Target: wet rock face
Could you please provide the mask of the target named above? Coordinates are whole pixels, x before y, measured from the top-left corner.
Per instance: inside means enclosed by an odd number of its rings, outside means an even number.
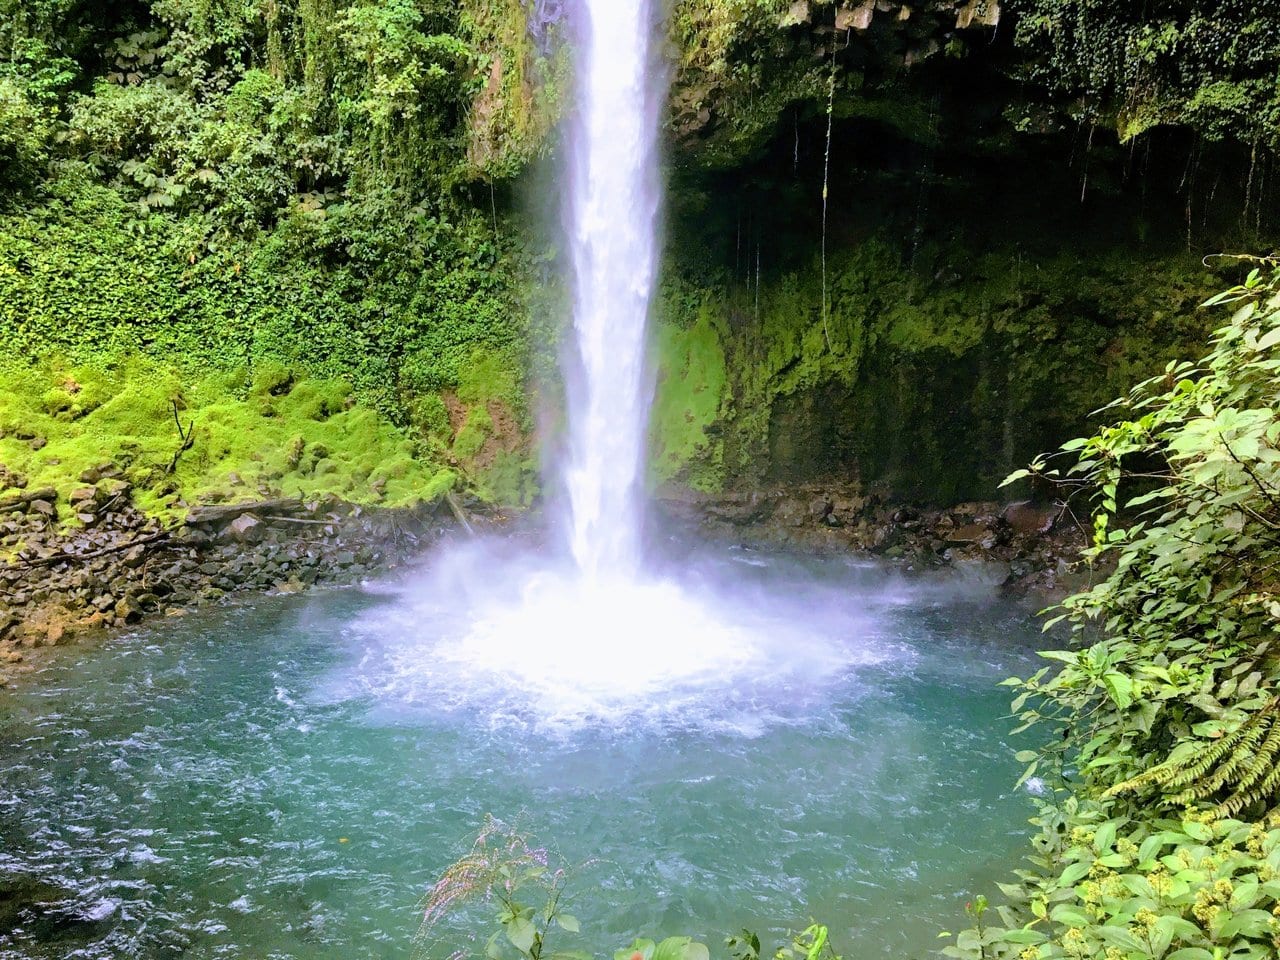
[[[169,527],[135,509],[130,500],[131,489],[111,463],[83,472],[82,484],[61,501],[53,489],[25,490],[0,500],[0,685],[6,673],[22,669],[33,648],[59,646],[107,628],[135,625],[152,616],[177,614],[237,592],[256,590],[296,591],[319,582],[355,582],[420,551],[449,524],[429,506],[418,510],[374,511],[336,501],[303,503],[300,499],[192,507],[184,524]]]
[[[1082,532],[1063,520],[1061,507],[1055,503],[973,501],[939,509],[892,502],[852,481],[832,482],[776,485],[766,489],[718,495],[685,494],[660,501],[661,512],[682,530],[695,529],[709,538],[805,550],[865,552],[898,562],[912,571],[951,567],[1015,594],[1034,593],[1037,598],[1052,598],[1077,587],[1072,566],[1085,542]]]

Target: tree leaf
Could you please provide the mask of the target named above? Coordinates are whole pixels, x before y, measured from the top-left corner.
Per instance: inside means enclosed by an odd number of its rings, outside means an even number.
[[[510,920],[505,926],[506,937],[519,950],[526,953],[531,950],[537,933],[535,925],[531,920],[521,916],[517,916]]]

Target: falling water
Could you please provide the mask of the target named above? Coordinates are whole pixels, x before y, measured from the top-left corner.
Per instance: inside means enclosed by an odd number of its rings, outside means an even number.
[[[636,572],[639,555],[642,456],[650,390],[644,363],[645,332],[656,269],[660,186],[657,171],[657,107],[662,98],[663,71],[656,68],[649,46],[654,29],[652,4],[646,0],[580,0],[577,45],[578,108],[569,129],[570,163],[567,227],[573,270],[573,326],[580,365],[569,379],[570,450],[565,478],[569,496],[572,554],[586,579],[627,578]]]

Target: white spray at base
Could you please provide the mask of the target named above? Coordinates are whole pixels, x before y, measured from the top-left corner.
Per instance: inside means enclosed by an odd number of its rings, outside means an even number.
[[[651,52],[658,25],[652,0],[578,0],[570,5],[576,65],[575,111],[569,126],[565,231],[572,271],[573,351],[565,369],[569,444],[563,476],[571,569],[558,569],[495,544],[475,543],[436,560],[427,576],[405,589],[403,604],[359,628],[372,641],[365,665],[369,691],[387,699],[488,716],[489,720],[560,730],[591,724],[626,727],[633,721],[756,728],[770,696],[792,701],[850,665],[876,658],[857,644],[836,644],[815,624],[803,627],[810,611],[790,608],[785,622],[775,616],[788,605],[764,591],[748,602],[740,589],[691,589],[692,569],[673,581],[645,571],[641,550],[644,456],[652,388],[645,368],[646,331],[658,264],[660,205],[658,121],[665,94],[665,73]],[[846,616],[836,630],[850,631]]]

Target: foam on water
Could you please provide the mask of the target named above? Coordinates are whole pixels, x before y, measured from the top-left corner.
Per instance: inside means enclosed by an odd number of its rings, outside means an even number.
[[[679,584],[660,575],[587,579],[572,571],[539,570],[537,558],[497,543],[482,542],[442,551],[429,565],[394,588],[395,600],[366,614],[350,626],[362,655],[356,688],[384,705],[461,712],[491,726],[512,724],[561,735],[590,725],[624,729],[705,728],[755,736],[772,724],[797,718],[824,689],[847,682],[854,667],[909,655],[876,632],[874,609],[883,602],[869,593],[863,609],[829,596],[825,588],[771,575],[766,564],[746,568],[757,582],[743,582],[744,570],[731,558],[712,565],[682,561]]]

